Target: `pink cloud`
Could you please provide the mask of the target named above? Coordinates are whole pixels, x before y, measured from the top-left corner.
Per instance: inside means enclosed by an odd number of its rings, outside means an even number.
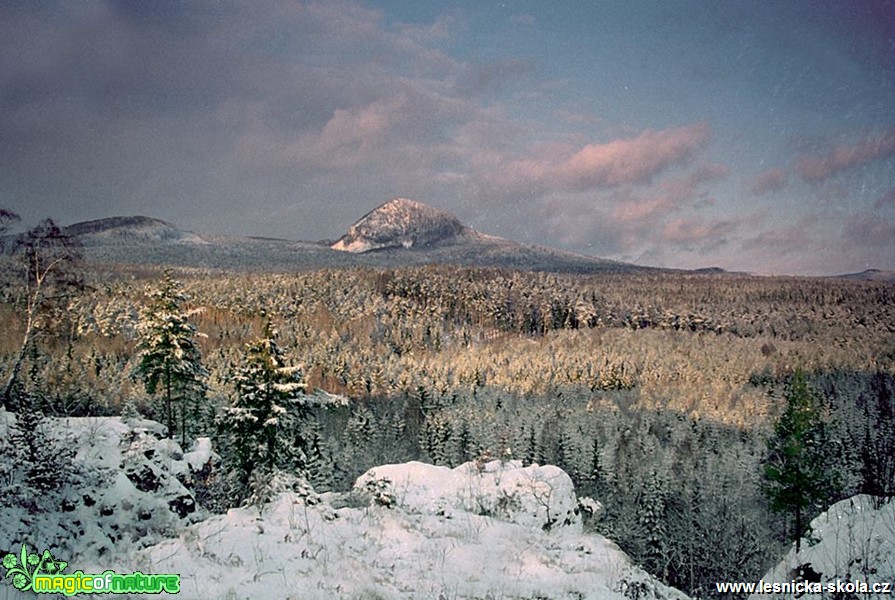
[[[677,210],[691,208],[698,202],[704,200],[707,193],[702,184],[726,178],[730,171],[725,165],[717,164],[702,165],[694,171],[683,176],[661,182],[656,188],[654,194],[644,198],[630,194],[630,189],[615,195],[616,205],[611,212],[611,216],[618,221],[630,223],[638,222],[643,226],[653,229],[657,228],[657,220]]]
[[[895,154],[895,128],[891,128],[876,136],[866,137],[857,143],[849,145],[843,144],[835,147],[823,156],[804,156],[797,159],[795,168],[805,181],[812,182],[822,181],[844,170],[865,164]]]
[[[508,159],[503,152],[478,153],[475,162],[477,169],[496,191],[505,195],[516,194],[543,195],[551,192],[604,190],[639,184],[645,184],[670,167],[688,163],[707,142],[710,136],[709,128],[704,122],[691,125],[657,131],[647,130],[633,137],[617,139],[606,143],[575,147],[568,143],[547,143],[536,146],[525,155]],[[703,183],[727,177],[730,171],[725,165],[707,164],[683,177],[662,183],[658,193],[679,198],[687,196]]]
[[[634,198],[616,205],[611,212],[611,217],[620,224],[623,223],[638,223],[656,216],[660,216],[674,210],[674,205],[668,197],[656,197],[658,198],[640,199]]]
[[[602,144],[589,144],[567,159],[557,170],[557,178],[568,187],[577,190],[618,187],[622,185],[648,182],[654,176],[673,165],[686,163],[708,142],[710,135],[709,126],[703,122],[691,125],[657,131],[648,130],[631,139],[621,139]]]
[[[745,184],[748,190],[754,195],[759,196],[786,188],[788,184],[788,179],[786,173],[781,169],[770,169],[757,175]]]

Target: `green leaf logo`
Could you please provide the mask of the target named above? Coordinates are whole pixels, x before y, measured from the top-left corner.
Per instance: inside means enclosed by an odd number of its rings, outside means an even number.
[[[67,562],[55,559],[50,552],[46,550],[41,554],[28,552],[27,546],[23,543],[19,556],[12,554],[6,554],[2,560],[2,565],[7,571],[5,576],[12,580],[12,584],[17,590],[27,591],[31,589],[34,577],[41,573],[54,574],[60,574],[67,566]]]

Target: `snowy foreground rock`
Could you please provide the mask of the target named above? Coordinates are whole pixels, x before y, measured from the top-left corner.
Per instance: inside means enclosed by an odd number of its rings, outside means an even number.
[[[469,462],[454,469],[416,462],[378,467],[370,470],[358,479],[354,490],[373,494],[375,503],[388,506],[398,506],[410,512],[443,516],[449,519],[460,513],[470,513],[524,526],[543,529],[570,528],[576,532],[582,531],[578,503],[570,477],[558,467],[534,465],[524,468],[519,461],[503,462],[495,460],[487,463]]]
[[[138,553],[138,566],[145,572],[177,572],[183,576],[182,598],[407,598],[455,599],[464,598],[542,598],[546,599],[685,598],[680,592],[663,586],[632,564],[624,553],[602,536],[582,534],[575,496],[568,476],[558,468],[494,462],[486,464],[468,463],[454,469],[414,463],[376,467],[359,478],[352,493],[313,495],[285,493],[262,509],[237,509],[189,527],[177,540],[166,541]]]
[[[801,551],[797,554],[794,546],[781,562],[764,575],[762,581],[769,583],[790,583],[802,580],[819,584],[832,593],[796,595],[791,594],[754,594],[749,598],[758,599],[772,598],[779,599],[799,598],[806,600],[825,598],[877,598],[892,597],[895,590],[861,593],[859,588],[849,588],[847,584],[895,584],[895,500],[882,505],[869,496],[856,496],[836,504],[812,521],[810,536],[802,540]]]

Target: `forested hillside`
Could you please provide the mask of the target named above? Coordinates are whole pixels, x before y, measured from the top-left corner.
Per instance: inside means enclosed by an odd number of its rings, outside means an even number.
[[[224,416],[246,405],[245,378],[259,371],[251,365],[276,364],[269,373],[291,373],[309,393],[317,388],[349,398],[348,405],[306,402],[290,434],[302,457],[295,459],[317,491],[348,489],[365,470],[380,464],[420,460],[453,467],[470,460],[496,458],[557,465],[570,474],[580,496],[592,496],[604,505],[585,525],[609,536],[654,576],[693,595],[711,595],[715,581],[757,580],[782,554],[794,526],[790,513],[769,501],[766,463],[800,372],[823,425],[823,460],[831,476],[800,518],[806,522],[831,503],[859,492],[891,497],[895,468],[895,287],[885,282],[756,277],[716,274],[641,274],[584,276],[431,266],[415,268],[316,271],[291,274],[239,274],[198,270],[108,269],[84,274],[84,287],[67,295],[65,309],[47,311],[25,355],[11,410],[24,398],[48,415],[112,415],[131,410],[169,425],[185,442],[200,435],[233,444]],[[178,286],[179,312],[194,329],[201,384],[188,401],[168,398],[147,383],[141,367],[153,299],[167,284]],[[0,320],[7,335],[0,339],[5,381],[20,350],[24,328],[16,285],[7,285]],[[201,483],[200,498],[210,510],[222,510],[237,501],[222,469]]]

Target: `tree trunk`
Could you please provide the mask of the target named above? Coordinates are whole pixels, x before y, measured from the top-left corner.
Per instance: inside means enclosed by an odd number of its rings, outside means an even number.
[[[165,387],[166,417],[168,429],[168,438],[173,439],[173,412],[172,401],[171,384],[170,369],[167,365],[165,368]]]
[[[27,315],[21,348],[12,367],[3,392],[3,400],[6,410],[12,411],[14,407],[12,405],[12,393],[14,386],[20,375],[22,366],[32,339],[34,316],[30,301],[27,311]]]

